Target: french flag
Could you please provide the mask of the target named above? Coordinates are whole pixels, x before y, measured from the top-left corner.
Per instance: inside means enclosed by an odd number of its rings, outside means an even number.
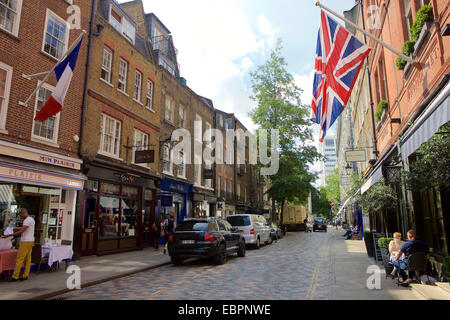
[[[54,91],[44,106],[39,112],[36,116],[34,120],[42,122],[56,114],[61,111],[64,103],[64,100],[70,85],[76,65],[83,38],[82,36],[78,43],[62,62],[57,65],[54,70],[56,75],[57,81],[57,85]]]

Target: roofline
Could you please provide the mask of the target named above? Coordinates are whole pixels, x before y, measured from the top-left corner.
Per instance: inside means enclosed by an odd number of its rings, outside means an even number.
[[[156,19],[168,32],[168,34],[171,34],[171,32],[162,22],[156,15],[157,14],[152,13],[148,13],[144,15],[147,17],[147,16],[151,16],[155,18],[156,18]]]

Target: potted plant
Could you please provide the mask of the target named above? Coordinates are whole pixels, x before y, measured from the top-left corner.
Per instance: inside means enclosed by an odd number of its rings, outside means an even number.
[[[377,124],[377,127],[380,126],[385,114],[386,113],[388,108],[388,104],[387,100],[383,100],[379,102],[376,113],[375,114],[375,120]]]
[[[373,232],[368,231],[364,231],[364,235],[363,235],[366,247],[367,253],[369,257],[374,257],[374,253],[373,236]]]
[[[379,245],[383,263],[385,270],[386,274],[386,278],[393,270],[393,266],[390,262],[389,244],[393,239],[394,238],[390,238],[382,237],[378,239],[378,245]]]

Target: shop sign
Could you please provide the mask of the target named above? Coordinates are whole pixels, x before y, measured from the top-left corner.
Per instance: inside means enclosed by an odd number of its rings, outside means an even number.
[[[8,155],[9,154],[14,155],[14,157],[38,162],[52,165],[71,169],[80,170],[82,165],[78,162],[67,160],[61,158],[48,155],[25,150],[22,150],[4,145],[0,145],[0,153]]]
[[[135,154],[135,163],[138,164],[145,164],[152,163],[156,162],[154,160],[155,151],[153,150],[145,150],[143,151],[136,151]]]
[[[27,183],[40,185],[44,185],[52,187],[70,188],[71,189],[83,190],[84,182],[83,180],[73,179],[61,176],[25,169],[13,166],[0,165],[0,178],[1,178],[18,183]]]
[[[347,162],[365,162],[366,160],[366,151],[362,149],[363,150],[354,150],[346,151],[345,155],[346,161]]]
[[[117,174],[114,175],[118,178],[119,178],[119,180],[123,183],[130,183],[128,184],[134,183],[134,177],[130,175],[117,173]]]
[[[217,202],[217,210],[222,211],[225,209],[225,202]]]

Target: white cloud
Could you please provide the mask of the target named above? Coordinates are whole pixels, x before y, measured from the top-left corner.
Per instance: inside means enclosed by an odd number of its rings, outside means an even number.
[[[166,0],[164,1],[144,1],[144,6],[147,13],[153,12],[172,33],[175,45],[179,51],[178,58],[182,76],[187,79],[187,84],[197,93],[213,100],[215,106],[227,112],[234,112],[249,130],[256,127],[248,116],[248,112],[256,105],[249,98],[249,90],[244,78],[254,65],[254,59],[264,57],[264,53],[273,46],[279,29],[274,27],[266,17],[261,13],[255,22],[248,18],[240,8],[240,0],[206,0],[186,1]]]

